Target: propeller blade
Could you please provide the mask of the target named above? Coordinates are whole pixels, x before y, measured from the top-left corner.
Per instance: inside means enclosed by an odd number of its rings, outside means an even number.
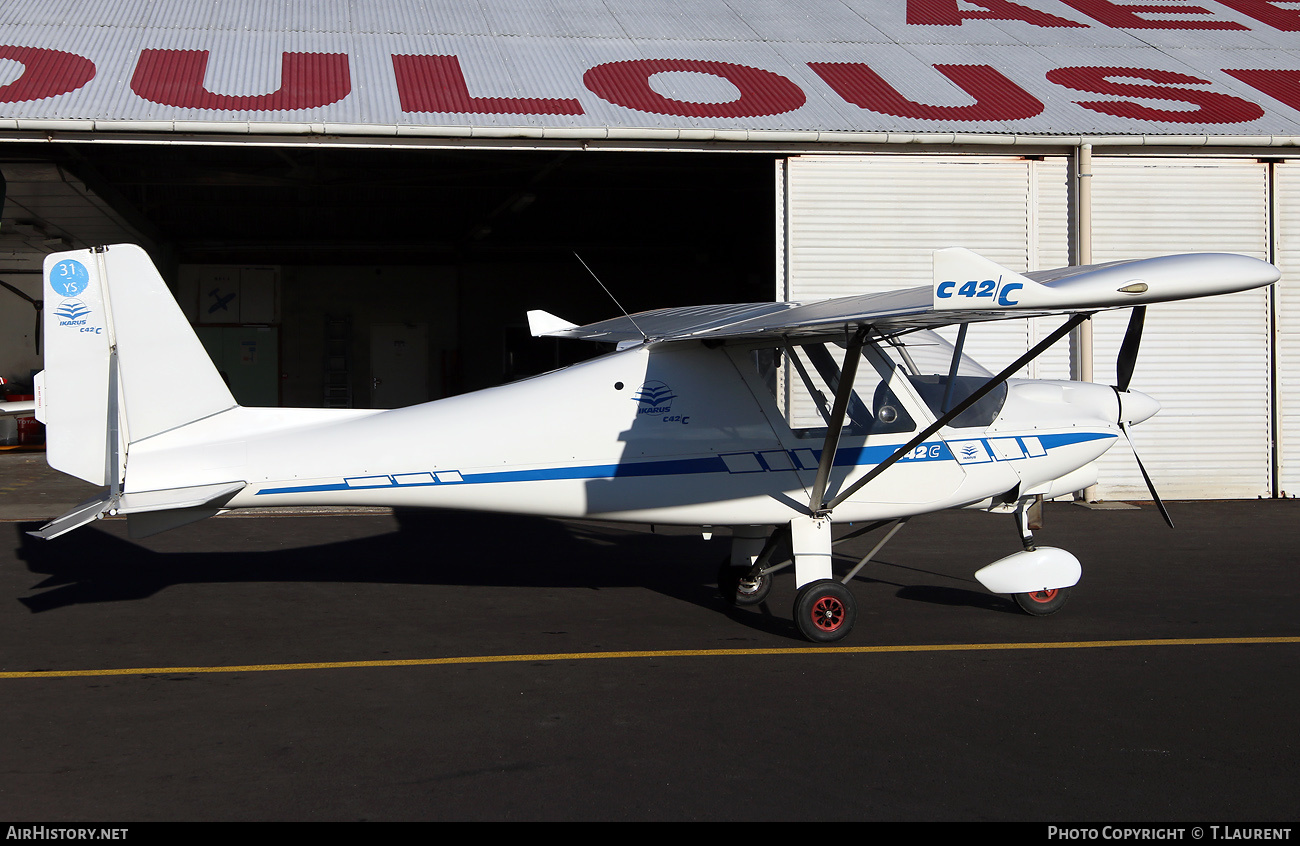
[[[1121,422],[1120,427],[1126,436],[1138,467],[1145,481],[1154,502],[1167,525],[1172,529],[1174,525],[1154,485],[1141,460],[1131,436],[1128,425]]]
[[[1132,311],[1129,324],[1118,354],[1116,367],[1117,377],[1117,388],[1121,391],[1127,391],[1133,374],[1140,345],[1146,310],[1146,306],[1137,306]]]

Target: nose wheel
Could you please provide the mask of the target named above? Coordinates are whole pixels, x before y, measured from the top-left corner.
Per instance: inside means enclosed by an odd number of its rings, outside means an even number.
[[[1029,614],[1036,616],[1046,616],[1054,613],[1062,608],[1068,598],[1070,591],[1069,587],[1049,589],[1014,594],[1013,597],[1022,610]]]
[[[823,579],[809,583],[799,590],[794,605],[794,619],[801,634],[810,641],[824,643],[839,641],[849,634],[855,622],[856,612],[854,597],[847,587],[834,579]]]

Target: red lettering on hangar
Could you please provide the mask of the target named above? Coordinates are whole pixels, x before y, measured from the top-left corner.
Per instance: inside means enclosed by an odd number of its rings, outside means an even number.
[[[618,107],[682,117],[737,118],[777,115],[802,107],[807,95],[796,83],[779,73],[734,63],[678,59],[640,59],[599,64],[583,73],[583,83],[594,93]],[[285,111],[324,107],[348,97],[353,87],[347,54],[281,53],[281,85],[276,91],[258,95],[226,95],[205,88],[208,50],[142,50],[129,86],[141,98],[178,108]],[[991,66],[934,64],[934,69],[960,88],[975,102],[955,107],[908,100],[865,63],[812,63],[807,66],[844,101],[867,111],[926,120],[1010,122],[1032,118],[1044,111],[1042,102]],[[1194,108],[1161,109],[1124,99],[1072,101],[1081,107],[1118,118],[1180,124],[1229,124],[1255,121],[1265,113],[1256,103],[1196,86],[1209,86],[1211,81],[1173,71],[1112,67],[1067,67],[1047,71],[1047,80],[1064,88],[1094,94],[1182,103]],[[472,95],[457,56],[393,55],[394,78],[403,112],[582,115],[583,107],[575,98],[483,97]],[[18,77],[0,88],[0,103],[43,99],[75,91],[94,79],[97,69],[89,59],[66,51],[0,44],[0,56],[24,67]],[[656,92],[649,82],[656,74],[669,72],[710,74],[730,81],[739,95],[727,102],[698,102],[675,99]],[[1300,110],[1300,71],[1288,69],[1227,69],[1223,71],[1286,106]],[[1300,24],[1300,12],[1278,9],[1271,0],[1223,0],[1237,7],[1278,11],[1276,25]],[[1009,0],[983,4],[1004,11]]]
[[[1059,17],[1006,0],[970,0],[970,4],[982,7],[981,11],[962,9],[956,0],[907,0],[906,22],[910,25],[960,26],[964,20],[1017,20],[1037,26],[1050,28],[1061,27],[1088,27],[1088,25]]]
[[[1111,0],[1059,0],[1065,4],[1107,26],[1123,29],[1206,30],[1245,30],[1249,28],[1232,21],[1211,19],[1213,12],[1203,7],[1180,2],[1161,5],[1122,3]],[[906,19],[909,25],[934,26],[961,26],[965,20],[1018,21],[1042,28],[1089,27],[1083,23],[1063,18],[1007,0],[965,0],[980,9],[963,8],[956,0],[907,0]],[[1221,4],[1281,31],[1300,31],[1300,8],[1294,8],[1293,0],[1216,0]],[[1171,17],[1152,17],[1158,15],[1184,15],[1205,17],[1186,20]]]
[[[1158,5],[1133,5],[1117,3],[1110,0],[1060,0],[1081,12],[1113,28],[1126,29],[1201,30],[1249,30],[1246,26],[1230,21],[1209,19],[1193,20],[1181,20],[1170,18],[1150,18],[1139,16],[1145,14],[1169,14],[1211,16],[1214,12],[1199,6],[1181,3]]]
[[[1287,8],[1278,4],[1285,3],[1295,4],[1288,0],[1217,0],[1222,4],[1281,31],[1295,32],[1300,30],[1300,8]]]
[[[1276,69],[1225,69],[1224,72],[1294,109],[1300,111],[1300,71]]]
[[[259,95],[228,95],[211,92],[203,86],[210,51],[143,49],[130,84],[131,90],[146,100],[180,108],[227,110],[263,110],[284,111],[322,107],[341,100],[351,92],[351,80],[347,54],[281,53],[281,85],[276,91]]]
[[[584,111],[577,99],[474,97],[470,92],[457,57],[444,55],[393,55],[392,59],[401,107],[404,112],[503,114],[544,114],[581,115]]]
[[[1043,103],[995,69],[986,65],[933,65],[937,70],[965,91],[975,102],[969,105],[949,106],[923,104],[907,99],[867,65],[859,63],[809,63],[809,67],[844,100],[861,108],[901,117],[940,120],[973,121],[1012,121],[1034,117],[1044,110]]]
[[[605,63],[595,66],[584,74],[583,81],[587,88],[611,103],[640,111],[689,117],[728,118],[767,116],[793,111],[804,105],[806,96],[802,89],[782,75],[749,66],[725,62],[665,59],[644,59]],[[714,75],[725,79],[738,89],[740,96],[730,102],[706,103],[677,100],[658,93],[648,84],[652,76],[667,72],[688,72]]]
[[[639,111],[688,117],[737,118],[780,114],[802,107],[807,97],[796,84],[779,74],[739,64],[698,60],[642,59],[605,63],[587,70],[582,79],[589,90],[611,103]],[[456,56],[392,56],[401,107],[407,112],[582,115],[584,111],[576,98],[500,98],[472,96]],[[741,93],[737,99],[720,103],[704,103],[674,99],[656,92],[649,83],[654,75],[667,72],[707,73],[728,80]]]
[[[1112,0],[1059,0],[1064,4],[1109,27],[1124,29],[1198,30],[1245,30],[1249,28],[1233,21],[1214,19],[1212,10],[1185,2],[1167,3],[1158,5],[1123,3]],[[909,25],[932,26],[960,26],[967,20],[1017,21],[1043,28],[1088,27],[1087,24],[1063,18],[1007,0],[965,0],[980,9],[963,8],[956,0],[907,0],[906,20]],[[1291,8],[1291,0],[1218,0],[1219,3],[1281,31],[1300,31],[1300,9]],[[1173,15],[1196,16],[1191,19],[1179,19]]]
[[[75,54],[57,50],[17,46],[0,46],[0,58],[15,61],[24,67],[18,78],[0,88],[0,102],[20,102],[48,98],[73,91],[83,86],[95,76],[95,66],[90,60]]]
[[[1146,69],[1106,67],[1070,67],[1054,69],[1046,73],[1049,81],[1074,90],[1097,94],[1118,95],[1191,104],[1197,106],[1196,110],[1179,110],[1157,109],[1129,101],[1074,101],[1080,106],[1097,112],[1124,118],[1177,123],[1212,124],[1244,123],[1263,117],[1265,113],[1258,105],[1236,97],[1207,90],[1116,82],[1115,79],[1137,79],[1157,83],[1171,83],[1180,85],[1210,85],[1209,81],[1178,72]]]

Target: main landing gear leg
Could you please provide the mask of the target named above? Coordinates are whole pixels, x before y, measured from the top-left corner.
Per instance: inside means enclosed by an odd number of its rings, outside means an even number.
[[[791,521],[790,528],[798,591],[794,605],[794,621],[801,634],[810,641],[824,643],[839,641],[850,633],[855,621],[856,613],[854,597],[847,587],[833,578],[831,566],[831,520],[826,517],[801,517]]]

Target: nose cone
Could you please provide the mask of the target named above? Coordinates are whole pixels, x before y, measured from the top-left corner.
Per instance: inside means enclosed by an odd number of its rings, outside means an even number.
[[[1132,390],[1120,393],[1120,421],[1130,425],[1141,423],[1156,414],[1161,408],[1160,404],[1152,397],[1141,392]]]

